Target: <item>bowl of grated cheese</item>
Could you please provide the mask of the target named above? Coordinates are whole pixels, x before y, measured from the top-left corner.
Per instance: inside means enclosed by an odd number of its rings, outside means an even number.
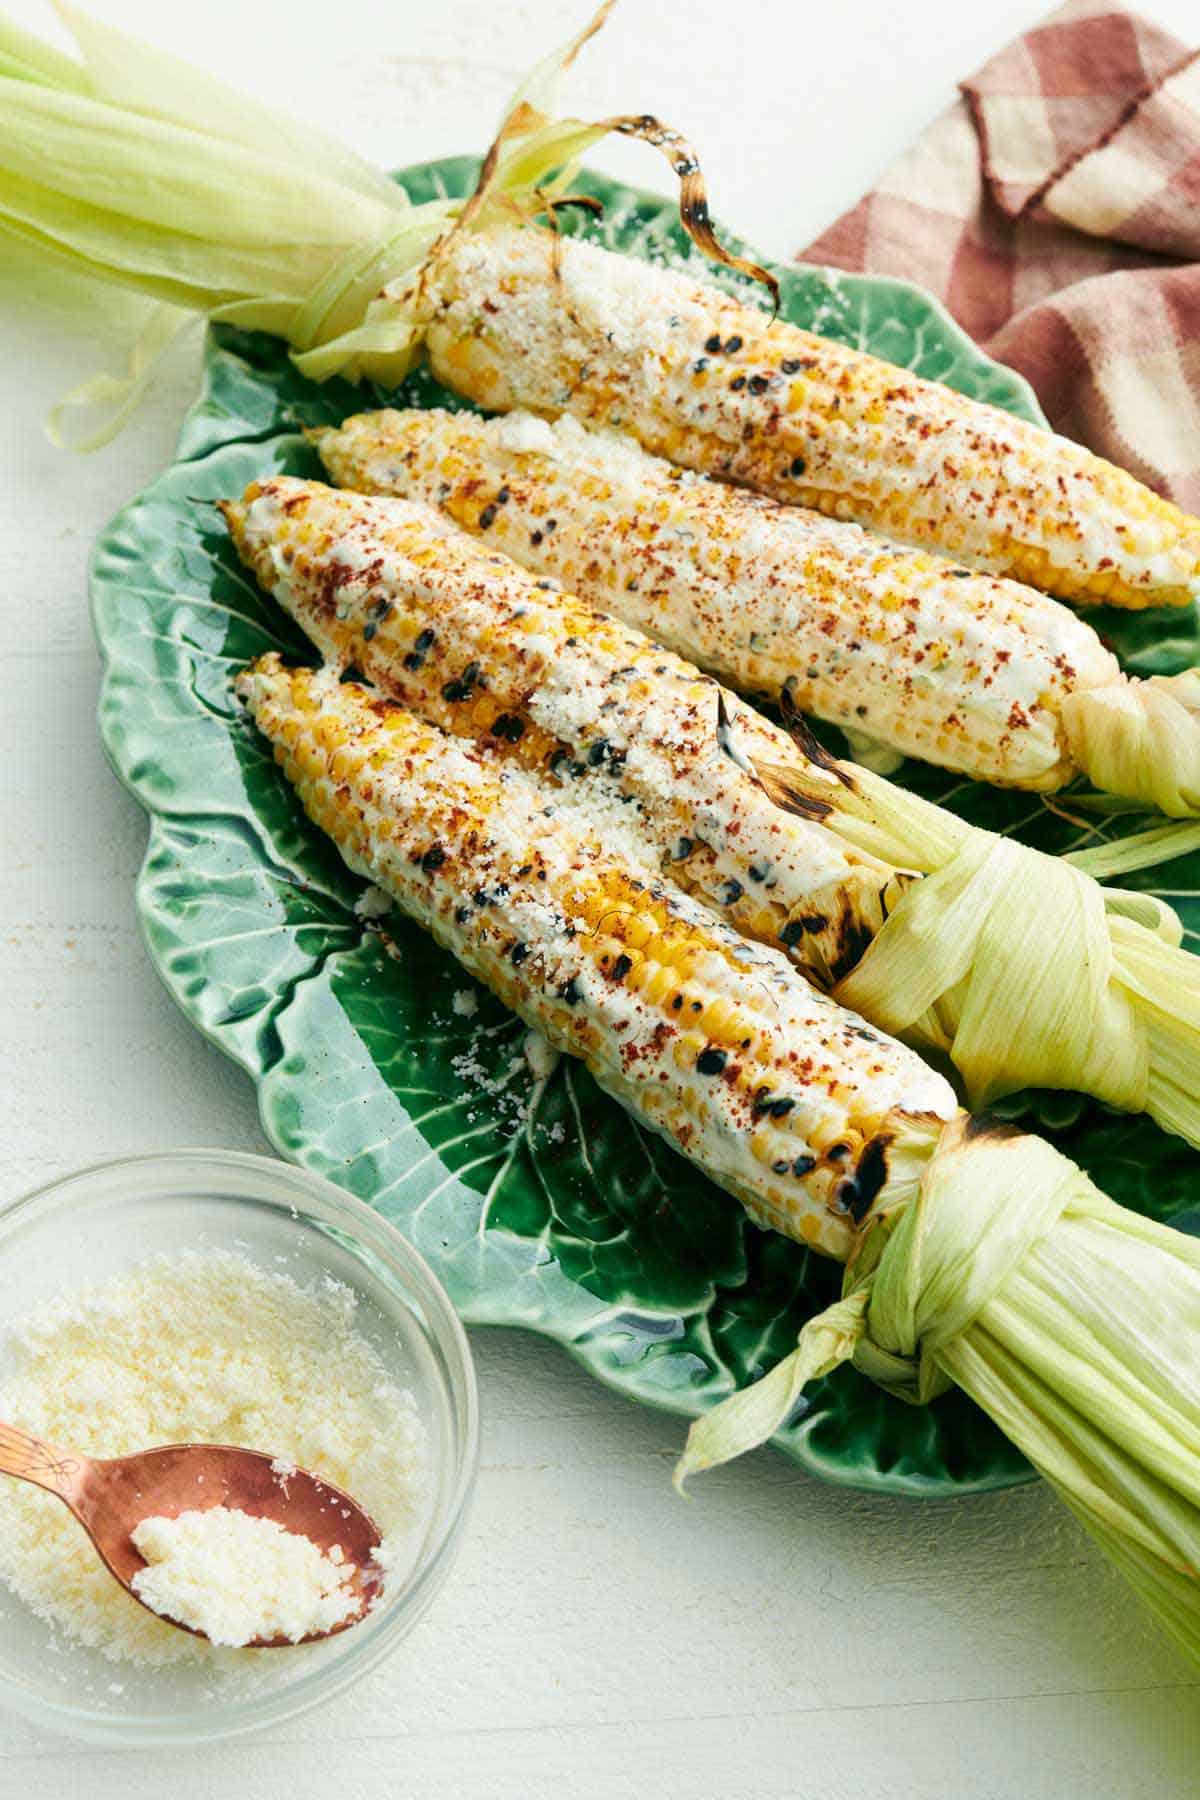
[[[40,1724],[93,1741],[138,1745],[192,1743],[273,1724],[334,1694],[378,1664],[420,1618],[450,1567],[474,1483],[478,1450],[478,1404],[470,1350],[448,1297],[421,1257],[385,1219],[316,1175],[265,1158],[215,1151],[181,1151],[99,1164],[0,1208],[0,1418],[97,1457],[119,1456],[173,1441],[232,1443],[274,1452],[283,1482],[290,1467],[309,1468],[359,1500],[381,1528],[383,1596],[362,1622],[324,1642],[282,1649],[229,1649],[178,1630],[137,1603],[107,1574],[79,1525],[55,1497],[19,1481],[0,1478],[0,1701]]]

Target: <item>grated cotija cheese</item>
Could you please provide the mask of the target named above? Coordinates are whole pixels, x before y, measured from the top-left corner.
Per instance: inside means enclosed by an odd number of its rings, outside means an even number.
[[[165,1443],[191,1441],[239,1444],[275,1453],[281,1482],[295,1466],[311,1469],[354,1496],[381,1527],[386,1554],[376,1557],[394,1585],[410,1568],[428,1514],[431,1458],[427,1435],[412,1395],[396,1383],[355,1323],[356,1296],[330,1277],[309,1287],[232,1251],[198,1250],[153,1258],[113,1278],[55,1298],[9,1326],[0,1413],[40,1436],[100,1457],[120,1456]],[[21,1482],[0,1484],[0,1579],[41,1618],[113,1660],[150,1665],[201,1661],[233,1668],[273,1653],[220,1650],[153,1617],[113,1581],[77,1522],[54,1496]]]
[[[203,1633],[214,1644],[239,1647],[259,1638],[284,1637],[295,1643],[312,1634],[330,1631],[359,1608],[358,1598],[346,1582],[357,1570],[336,1551],[326,1554],[307,1537],[287,1530],[274,1520],[220,1506],[201,1511],[188,1510],[175,1517],[155,1516],[143,1520],[132,1533],[132,1541],[148,1565],[133,1577],[132,1587],[142,1602],[154,1611]]]

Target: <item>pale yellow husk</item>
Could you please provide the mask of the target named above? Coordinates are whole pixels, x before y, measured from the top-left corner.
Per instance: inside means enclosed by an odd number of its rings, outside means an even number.
[[[1074,691],[1062,701],[1061,717],[1073,761],[1101,791],[1136,800],[1172,817],[1194,817],[1200,810],[1200,670],[1187,670],[1170,678],[1157,676],[1096,689]]]
[[[1200,960],[1181,947],[1181,925],[1173,910],[1154,896],[1099,886],[1086,866],[1088,858],[1056,858],[976,827],[861,767],[843,781],[816,763],[800,762],[766,773],[774,793],[784,787],[833,806],[827,823],[852,845],[926,877],[911,886],[856,965],[834,990],[836,999],[899,1037],[951,1056],[975,1110],[1022,1087],[1072,1088],[1126,1110],[1147,1112],[1166,1128],[1200,1145]],[[1187,846],[1171,839],[1194,828],[1182,825],[1153,833],[1152,855],[1175,854]],[[1136,844],[1123,866],[1139,866]]]
[[[336,373],[396,385],[411,367],[424,331],[418,302],[379,297],[414,273],[466,208],[461,198],[414,205],[396,183],[315,128],[258,105],[184,64],[60,1],[56,8],[76,39],[82,60],[75,63],[0,18],[0,233],[51,254],[81,272],[132,288],[157,302],[125,374],[98,377],[67,399],[90,415],[75,444],[89,449],[113,436],[137,399],[158,354],[189,313],[286,338],[302,371],[318,381]],[[518,94],[519,117],[499,151],[479,213],[540,208],[566,187],[578,159],[609,127],[553,118],[558,81],[599,19],[535,69]],[[61,412],[53,433],[64,436]]]
[[[948,1126],[929,1163],[916,1202],[887,1210],[870,1224],[846,1273],[844,1298],[805,1326],[795,1352],[755,1385],[719,1405],[693,1424],[675,1483],[750,1450],[784,1426],[807,1382],[850,1360],[877,1383],[909,1401],[924,1403],[954,1384],[967,1391],[1047,1478],[1190,1657],[1200,1656],[1200,1241],[1131,1214],[1107,1199],[1075,1165],[1042,1140],[1000,1130],[979,1130],[963,1117]]]

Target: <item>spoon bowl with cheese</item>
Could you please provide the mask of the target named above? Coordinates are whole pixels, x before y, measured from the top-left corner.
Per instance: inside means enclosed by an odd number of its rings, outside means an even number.
[[[448,1294],[420,1252],[439,1249],[439,1215],[420,1213],[415,1247],[386,1216],[308,1170],[231,1150],[173,1150],[82,1169],[0,1208],[0,1415],[37,1441],[41,1480],[0,1479],[0,1710],[89,1742],[161,1750],[272,1728],[360,1681],[400,1648],[440,1591],[461,1540],[478,1462],[478,1405],[469,1345]],[[95,1548],[97,1495],[112,1512],[114,1578]],[[9,1429],[0,1440],[6,1469],[28,1472],[30,1449]],[[83,1523],[55,1489],[64,1482],[85,1515]]]
[[[176,1444],[111,1459],[90,1458],[0,1421],[0,1471],[54,1493],[78,1519],[110,1573],[136,1600],[169,1623],[230,1647],[273,1648],[313,1642],[357,1624],[383,1592],[382,1535],[369,1514],[340,1488],[269,1453],[226,1445]]]

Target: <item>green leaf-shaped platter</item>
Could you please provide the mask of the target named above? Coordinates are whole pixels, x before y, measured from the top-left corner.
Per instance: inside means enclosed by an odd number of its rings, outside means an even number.
[[[644,1402],[691,1416],[764,1371],[793,1345],[800,1324],[836,1293],[838,1269],[746,1223],[738,1205],[620,1111],[578,1067],[563,1063],[539,1080],[521,1055],[521,1026],[404,919],[390,917],[380,932],[356,915],[361,886],[311,825],[231,697],[233,673],[268,647],[307,653],[294,627],[241,570],[211,502],[270,472],[321,473],[300,431],[397,396],[301,380],[278,342],[225,329],[209,335],[203,392],[184,424],[175,465],[112,522],[94,553],[94,621],[105,664],[100,725],[114,769],[150,814],[150,840],[137,898],[152,959],[186,1015],[256,1081],[265,1130],[279,1151],[345,1186],[394,1221],[434,1265],[466,1322],[524,1326],[559,1341],[602,1381]],[[807,1406],[776,1442],[816,1475],[860,1488],[920,1494],[984,1490],[1027,1479],[1029,1467],[984,1416],[958,1395],[910,1409],[847,1368],[811,1388]],[[1037,407],[1021,379],[983,357],[933,300],[901,282],[779,268],[784,316],[1035,420]],[[1068,1095],[1018,1101],[1126,1205],[1195,1225],[1196,1157],[1144,1121],[1123,1119]],[[909,764],[900,776],[982,822],[1058,851],[1145,823],[993,791]],[[603,220],[574,225],[623,252],[660,261],[689,257],[673,203],[591,176],[581,183],[605,204]],[[1129,665],[1145,673],[1197,662],[1195,620],[1175,614],[1097,618]],[[400,177],[414,200],[467,191],[477,165],[458,159],[407,171]],[[1200,932],[1200,857],[1153,873]],[[407,383],[400,403],[458,405],[423,372]]]

